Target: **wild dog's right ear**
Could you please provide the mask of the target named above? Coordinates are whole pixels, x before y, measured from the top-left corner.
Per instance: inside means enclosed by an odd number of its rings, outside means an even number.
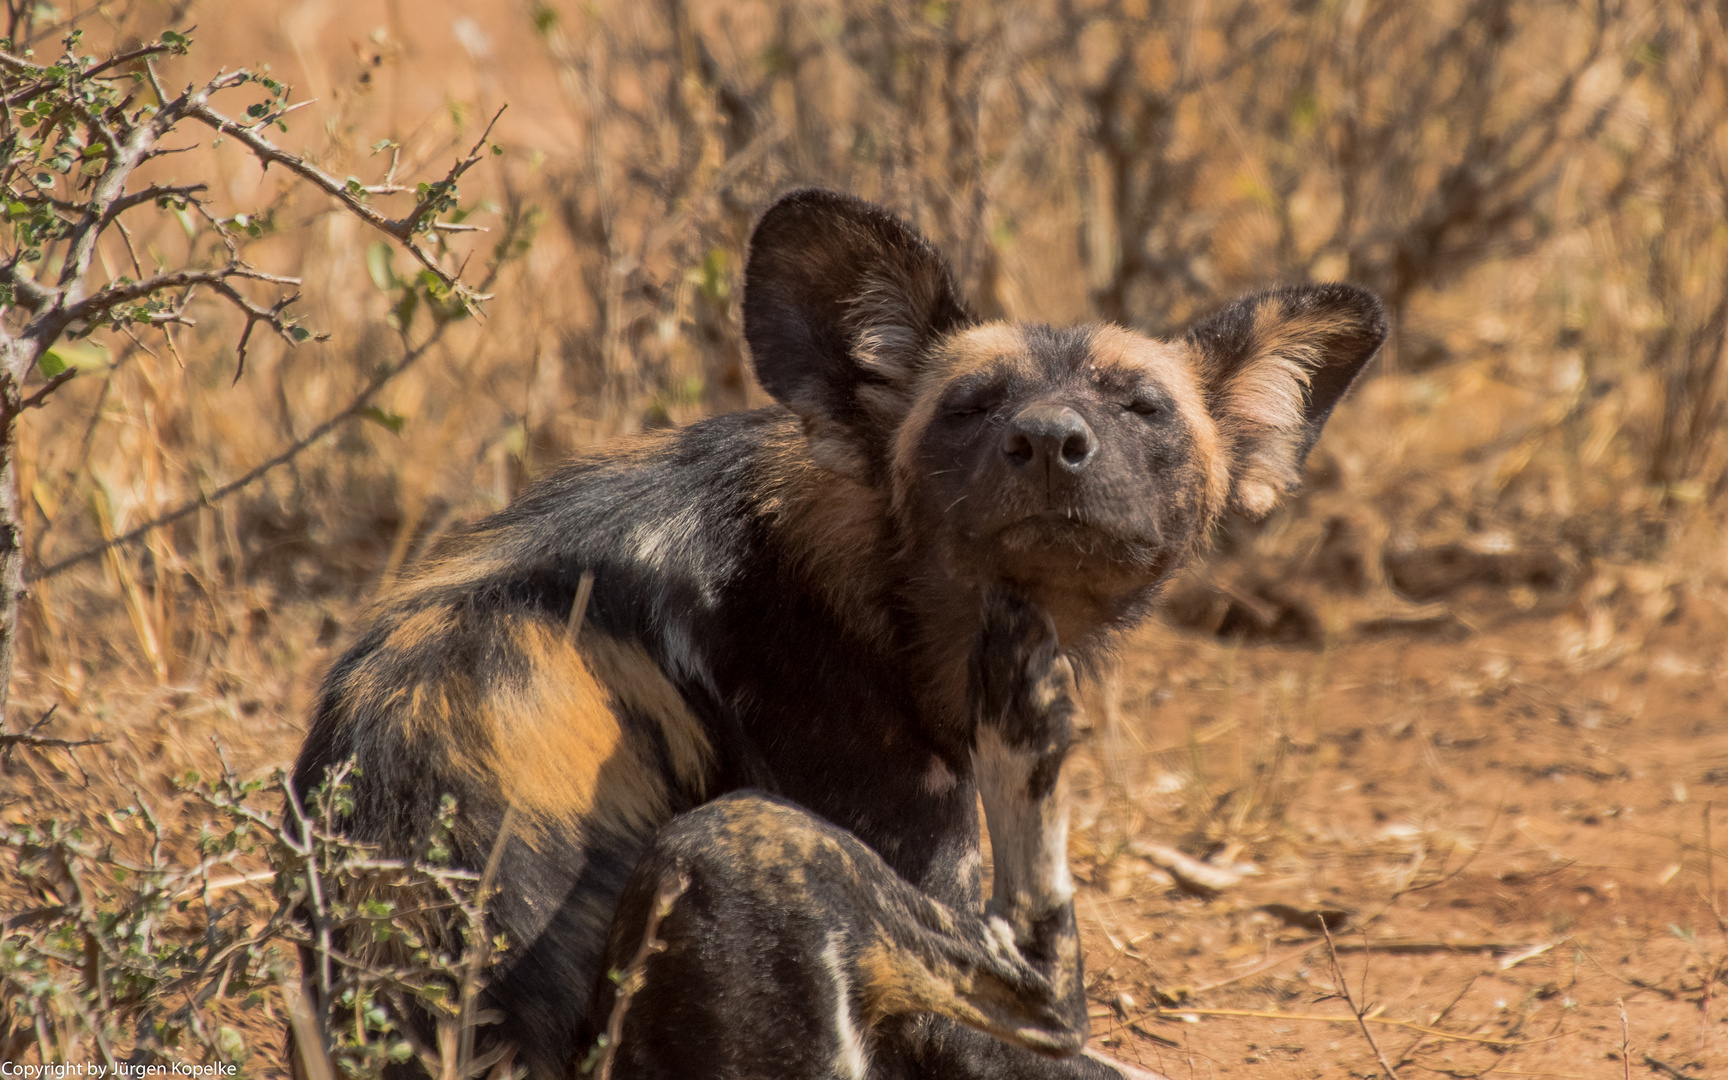
[[[744,329],[757,377],[767,391],[801,417],[814,459],[823,466],[867,483],[878,474],[893,430],[908,409],[919,366],[933,340],[973,321],[957,294],[944,261],[922,237],[882,208],[846,195],[811,189],[787,194],[763,215],[750,240],[743,301]]]
[[[1356,286],[1333,283],[1281,288],[1241,298],[1190,329],[1185,337],[1230,461],[1230,506],[1254,517],[1262,517],[1298,485],[1303,462],[1331,412],[1387,335],[1387,318],[1376,296]]]

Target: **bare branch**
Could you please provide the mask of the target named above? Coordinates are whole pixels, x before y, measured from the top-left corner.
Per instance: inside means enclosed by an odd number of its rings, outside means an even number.
[[[0,67],[38,78],[44,76],[45,68],[7,52],[0,51]]]
[[[126,211],[134,207],[161,199],[177,197],[186,198],[209,189],[208,184],[201,182],[188,185],[153,185],[143,190],[116,199],[110,206],[103,220],[104,226]]]
[[[1369,1011],[1367,1003],[1359,1004],[1351,994],[1346,977],[1340,964],[1328,921],[1322,917],[1321,926],[1327,946],[1331,969],[1339,995],[1353,1014],[1361,1031],[1389,1080],[1398,1080],[1398,1075],[1380,1047],[1366,1021]]]
[[[507,106],[501,106],[489,122],[467,156],[454,164],[444,180],[430,186],[427,196],[419,202],[402,223],[407,235],[411,236],[429,213],[437,200],[443,193],[453,189],[458,179],[480,160],[491,131]]]
[[[18,263],[14,261],[0,269],[0,280],[12,285],[15,297],[23,301],[23,306],[32,311],[36,311],[51,305],[60,298],[61,293],[59,289],[39,283],[30,275],[21,271]]]
[[[169,99],[163,88],[152,64],[147,57],[144,66],[144,71],[159,104],[165,104]]]
[[[142,278],[144,274],[131,234],[124,222],[116,219],[114,223],[120,234],[132,263],[135,272]]]
[[[299,156],[285,151],[254,130],[214,110],[203,100],[188,100],[182,109],[183,113],[245,144],[265,165],[278,164],[313,184],[368,224],[396,240],[447,287],[466,300],[477,301],[488,299],[470,291],[415,239],[417,232],[439,199],[454,186],[457,180],[481,159],[487,140],[503,109],[499,109],[467,156],[454,164],[445,179],[430,186],[427,194],[401,219],[392,219],[369,205],[348,185]]]
[[[109,740],[99,737],[75,740],[42,737],[28,734],[0,732],[0,748],[10,749],[15,746],[23,746],[38,749],[47,749],[54,748],[65,749],[104,744]]]
[[[234,382],[238,382],[244,372],[249,340],[256,325],[262,322],[269,326],[290,345],[298,344],[301,339],[294,337],[292,324],[285,321],[281,313],[300,298],[299,292],[284,296],[268,309],[261,308],[224,280],[212,283],[213,289],[240,309],[248,319],[237,344],[237,360]],[[322,341],[328,339],[328,334],[308,335],[311,339]]]
[[[86,79],[94,77],[112,69],[132,62],[172,51],[172,47],[162,43],[157,43],[116,54],[82,71],[80,77]]]
[[[606,1031],[596,1044],[590,1068],[584,1068],[584,1072],[591,1071],[597,1080],[609,1080],[618,1046],[622,1038],[624,1021],[632,999],[646,982],[646,965],[653,955],[664,951],[667,946],[658,936],[659,925],[691,884],[688,875],[680,873],[675,877],[668,875],[663,877],[656,892],[654,903],[648,915],[640,945],[624,972],[618,974],[616,995],[609,1016]]]
[[[19,410],[42,407],[48,396],[75,377],[79,372],[75,369],[68,369],[54,376],[42,387],[32,395],[22,400],[19,405]]]
[[[30,205],[46,205],[69,214],[83,214],[83,205],[71,201],[58,198],[39,192],[25,191],[21,192],[7,185],[5,189],[8,198]]]
[[[200,148],[197,143],[189,146],[177,147],[163,147],[159,146],[153,147],[143,155],[142,160],[152,160],[159,157],[190,152]]]
[[[207,285],[220,290],[230,277],[238,277],[282,285],[299,286],[300,279],[265,273],[242,263],[235,262],[216,269],[186,269],[161,273],[139,281],[113,283],[95,294],[64,309],[60,317],[67,323],[98,320],[115,307],[125,303],[143,300],[160,292],[197,285]],[[270,318],[262,309],[246,308],[261,318]]]

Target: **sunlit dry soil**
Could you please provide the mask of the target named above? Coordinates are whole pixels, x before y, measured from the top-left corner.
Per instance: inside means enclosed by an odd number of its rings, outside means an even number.
[[[1073,774],[1095,820],[1081,830],[1074,857],[1090,887],[1080,896],[1098,1041],[1174,1077],[1403,1075],[1621,1077],[1719,1076],[1728,1065],[1728,1011],[1716,999],[1728,953],[1728,863],[1711,851],[1728,777],[1721,607],[1691,604],[1645,635],[1641,646],[1580,651],[1570,616],[1507,620],[1483,631],[1354,640],[1324,651],[1227,647],[1158,630],[1143,635],[1125,658],[1119,727],[1103,728]],[[1218,863],[1252,865],[1240,883],[1209,899],[1187,894],[1134,850],[1128,840],[1175,842]],[[1335,912],[1334,959],[1318,930],[1318,912]]]

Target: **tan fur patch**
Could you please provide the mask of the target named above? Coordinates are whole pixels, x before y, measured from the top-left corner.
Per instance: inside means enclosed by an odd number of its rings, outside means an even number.
[[[1291,325],[1282,315],[1280,300],[1274,297],[1261,300],[1254,309],[1252,337],[1252,356],[1224,386],[1221,396],[1224,410],[1243,421],[1276,430],[1292,430],[1302,425],[1312,369],[1320,362],[1316,339],[1290,333]]]
[[[459,541],[458,550],[437,552],[421,560],[414,569],[385,594],[383,601],[385,608],[399,608],[428,593],[464,586],[510,570],[516,564],[508,554],[495,550],[469,550],[469,545]]]
[[[986,1030],[991,1026],[987,1017],[963,998],[959,987],[962,977],[958,970],[944,966],[944,970],[937,971],[921,958],[884,940],[877,940],[862,951],[857,960],[865,1014],[871,1027],[889,1018],[915,1012],[934,1012]]]
[[[648,719],[657,726],[667,746],[675,779],[705,799],[708,774],[713,762],[713,750],[705,730],[674,686],[642,646],[591,632],[583,634],[578,647],[586,668],[608,692],[615,705]]]
[[[891,632],[880,597],[883,588],[885,496],[870,484],[811,465],[802,442],[782,441],[771,448],[773,463],[761,496],[760,508],[778,519],[779,534],[821,594],[828,614],[866,640],[884,641]]]
[[[395,626],[383,642],[382,649],[404,653],[415,652],[451,632],[454,613],[447,605],[434,605],[413,612]]]
[[[589,668],[561,629],[525,616],[509,627],[515,644],[527,660],[533,675],[526,679],[501,680],[491,685],[479,708],[491,741],[491,759],[482,766],[523,816],[530,845],[543,830],[596,827],[626,833],[647,834],[670,817],[668,797],[649,747],[627,736],[613,710],[610,691]]]

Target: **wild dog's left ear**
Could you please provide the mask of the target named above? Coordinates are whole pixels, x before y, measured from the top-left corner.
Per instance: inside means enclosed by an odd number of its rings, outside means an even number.
[[[1188,330],[1186,341],[1231,462],[1231,507],[1256,517],[1263,516],[1299,484],[1301,468],[1326,419],[1387,334],[1387,319],[1376,296],[1350,284],[1323,284],[1282,288],[1241,298]]]
[[[921,237],[882,208],[852,197],[821,190],[802,190],[783,197],[761,218],[750,240],[743,303],[744,329],[756,374],[766,390],[802,418],[813,457],[827,467],[865,482],[877,476],[893,430],[908,408],[918,365],[934,339],[971,321],[939,254]]]

